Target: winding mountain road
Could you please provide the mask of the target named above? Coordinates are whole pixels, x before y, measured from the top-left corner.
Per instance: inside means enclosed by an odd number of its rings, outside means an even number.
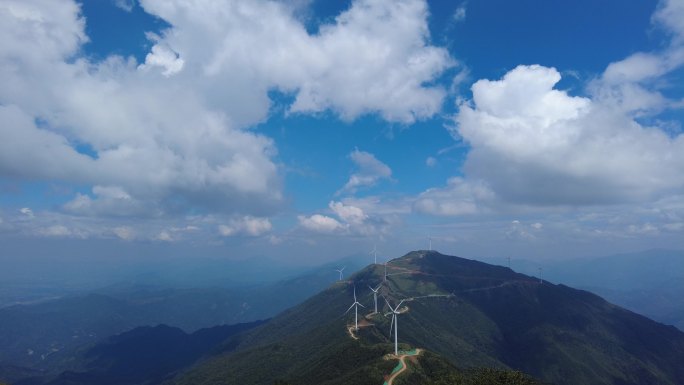
[[[401,353],[398,358],[400,367],[397,371],[396,367],[392,372],[390,376],[384,383],[384,385],[392,385],[394,380],[408,368],[405,361],[406,357],[415,356],[422,354],[422,349],[414,349],[416,350]]]

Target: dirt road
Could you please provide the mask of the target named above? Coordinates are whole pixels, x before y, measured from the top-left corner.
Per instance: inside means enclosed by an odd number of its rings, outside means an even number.
[[[421,355],[422,349],[416,349],[413,351],[408,352],[404,352],[399,355],[399,366],[398,364],[399,369],[395,368],[388,379],[385,381],[384,385],[392,385],[394,380],[406,370],[407,366],[405,361],[406,357]]]

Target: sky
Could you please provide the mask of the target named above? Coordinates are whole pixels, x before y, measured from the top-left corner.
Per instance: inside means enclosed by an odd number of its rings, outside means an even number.
[[[464,257],[557,259],[664,248],[684,250],[684,0],[601,1],[497,0],[438,1],[408,0],[81,0],[0,0],[0,255],[15,258],[86,256],[93,259],[126,256],[199,258],[203,256],[244,259],[263,257],[295,262],[322,262],[376,248],[381,259],[428,247]]]

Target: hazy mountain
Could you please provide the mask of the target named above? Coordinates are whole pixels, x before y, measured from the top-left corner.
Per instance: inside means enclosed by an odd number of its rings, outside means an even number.
[[[684,291],[684,251],[664,250],[649,250],[644,252],[597,257],[535,263],[527,261],[513,261],[513,268],[517,271],[535,274],[539,266],[543,266],[543,276],[554,282],[562,283],[594,292],[612,302],[663,323],[677,326],[680,330],[684,330],[684,302],[681,298]]]
[[[263,321],[251,323],[219,326],[199,330],[189,335],[180,329],[164,325],[142,327],[108,338],[104,341],[86,349],[70,360],[74,369],[63,373],[55,378],[32,378],[17,382],[18,385],[47,384],[56,385],[77,384],[120,385],[129,384],[158,383],[176,371],[192,363],[209,352],[227,338],[237,333],[245,331],[260,325]]]
[[[424,251],[411,253],[390,263],[390,276],[380,291],[393,303],[407,299],[402,306],[404,313],[399,315],[399,341],[407,344],[402,348],[417,347],[436,353],[460,369],[487,367],[499,370],[516,369],[555,384],[677,384],[684,376],[684,333],[614,305],[591,293],[545,282],[498,266]],[[294,384],[379,383],[387,368],[383,356],[392,350],[389,337],[390,319],[379,313],[367,319],[373,325],[361,328],[358,340],[352,339],[345,328],[354,315],[344,313],[352,302],[353,283],[360,300],[366,307],[362,313],[366,314],[373,300],[368,286],[382,283],[383,270],[381,266],[370,266],[353,276],[350,281],[335,284],[301,304],[282,313],[267,323],[246,334],[234,337],[223,346],[223,353],[203,362],[170,382],[174,384],[271,384],[278,379]],[[437,380],[428,378],[423,383]]]
[[[357,258],[350,258],[303,272],[298,276],[270,284],[236,287],[164,288],[147,285],[115,285],[83,295],[66,297],[32,304],[11,306],[0,309],[0,365],[10,367],[14,366],[52,371],[59,370],[78,348],[92,344],[105,338],[140,326],[163,324],[171,325],[190,332],[211,326],[247,322],[268,318],[318,292],[336,280],[338,276],[333,267],[344,263],[347,267],[344,272],[353,272],[361,266]]]

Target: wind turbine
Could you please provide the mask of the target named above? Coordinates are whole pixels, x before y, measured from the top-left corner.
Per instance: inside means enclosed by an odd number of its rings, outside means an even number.
[[[429,242],[429,251],[432,251],[432,237],[430,236],[428,236]]]
[[[397,315],[400,314],[398,310],[401,305],[404,301],[404,300],[400,301],[398,305],[394,308],[390,305],[386,298],[383,297],[388,306],[389,306],[392,313],[392,320],[390,330],[390,334],[391,336],[392,326],[393,324],[394,328],[394,333],[395,351],[395,355],[398,356],[398,322]]]
[[[335,271],[339,272],[339,281],[341,281],[343,277],[343,270],[344,270],[346,266],[339,269],[335,269]]]
[[[538,268],[539,272],[539,283],[542,284],[543,284],[542,275],[542,267],[540,267]]]
[[[377,313],[377,294],[382,284],[381,284],[375,289],[373,289],[373,288],[369,286],[369,287],[374,294],[374,312]]]
[[[355,309],[355,330],[358,331],[358,306],[360,306],[365,307],[357,301],[356,295],[355,292],[355,285],[354,288],[354,302],[345,313],[346,314],[353,306]]]
[[[374,264],[377,264],[377,248],[375,244],[374,247],[372,251],[370,253],[374,255]]]

